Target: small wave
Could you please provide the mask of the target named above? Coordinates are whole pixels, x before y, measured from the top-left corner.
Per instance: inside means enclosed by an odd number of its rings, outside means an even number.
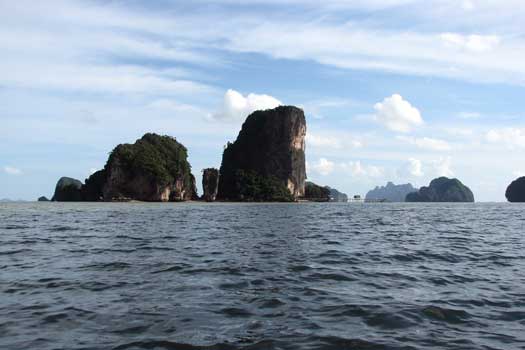
[[[31,252],[34,250],[28,249],[17,249],[19,250],[4,251],[0,251],[0,255],[13,255],[21,253]]]
[[[462,323],[471,317],[467,312],[463,310],[451,309],[444,308],[436,306],[428,306],[421,310],[423,314],[433,319],[450,323]]]

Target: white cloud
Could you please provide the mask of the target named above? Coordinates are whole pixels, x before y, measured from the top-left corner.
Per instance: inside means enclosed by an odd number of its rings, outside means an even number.
[[[348,162],[339,164],[339,167],[344,171],[349,173],[355,177],[370,177],[375,178],[382,177],[384,173],[384,169],[380,167],[368,165],[364,165],[359,161],[352,161]]]
[[[351,148],[355,149],[363,147],[363,143],[358,139],[350,135],[346,134],[335,133],[334,135],[324,135],[307,132],[306,137],[307,147],[317,148],[322,149],[342,149]]]
[[[500,145],[509,149],[521,148],[525,147],[525,129],[517,128],[502,128],[500,129],[495,129],[489,130],[486,134],[486,139],[489,143],[496,144]]]
[[[215,120],[230,121],[236,121],[243,120],[250,114],[255,111],[260,110],[271,109],[283,104],[282,102],[271,96],[263,94],[257,94],[251,93],[245,96],[235,90],[229,89],[224,96],[222,110],[212,115],[211,118]]]
[[[416,177],[420,177],[424,175],[423,171],[422,170],[422,164],[420,160],[413,158],[409,158],[408,163],[408,170],[409,174]]]
[[[461,49],[476,52],[483,52],[492,50],[498,46],[501,42],[501,38],[497,36],[493,35],[464,35],[453,33],[443,33],[440,37],[444,44],[449,47]]]
[[[340,140],[338,138],[329,136],[322,136],[313,134],[309,132],[306,135],[306,140],[307,146],[317,147],[318,148],[331,148],[338,149],[342,148],[342,144]]]
[[[418,109],[414,107],[407,101],[402,98],[399,94],[395,94],[390,97],[385,98],[383,102],[375,104],[374,108],[376,111],[375,120],[391,130],[401,132],[410,132],[413,128],[423,124],[423,120]]]
[[[327,158],[321,158],[310,167],[309,165],[308,167],[315,172],[324,176],[326,176],[330,174],[334,171],[335,167],[335,163],[326,159]]]
[[[448,151],[452,149],[452,148],[448,142],[443,140],[425,137],[421,138],[415,138],[400,136],[396,138],[410,144],[417,146],[418,148],[435,151]]]
[[[449,177],[454,176],[454,173],[452,169],[451,164],[452,160],[451,157],[443,157],[439,159],[431,162],[431,166],[432,166],[434,174],[437,176],[444,176]]]
[[[475,9],[475,6],[472,0],[464,0],[461,5],[461,8],[466,11],[471,11]]]
[[[22,171],[19,169],[15,167],[9,166],[4,166],[3,169],[6,174],[13,175],[18,175],[22,174]]]

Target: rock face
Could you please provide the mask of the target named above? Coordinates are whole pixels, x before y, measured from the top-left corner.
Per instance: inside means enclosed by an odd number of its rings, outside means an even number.
[[[246,119],[238,136],[234,143],[228,143],[224,151],[220,171],[218,198],[225,200],[274,201],[289,201],[304,196],[306,175],[305,168],[305,145],[306,123],[304,113],[301,109],[291,106],[282,106],[274,109],[254,112]]]
[[[59,179],[56,185],[54,194],[51,201],[69,202],[70,201],[82,201],[82,197],[81,190],[82,184],[79,180],[68,177],[63,177]]]
[[[332,202],[348,202],[348,198],[347,194],[340,192],[336,189],[326,186],[325,188],[329,190],[329,200]]]
[[[130,199],[144,201],[182,201],[196,198],[195,179],[191,173],[191,167],[187,160],[187,151],[185,147],[176,141],[176,139],[168,136],[161,136],[149,133],[145,135],[133,144],[120,144],[112,151],[104,169],[92,175],[86,182],[86,191],[92,199],[100,195],[105,201],[114,200],[126,200]]]
[[[329,187],[323,187],[311,182],[306,182],[305,187],[305,193],[302,199],[310,201],[323,202],[327,202],[331,200],[330,196],[331,192]]]
[[[417,189],[413,187],[409,182],[408,184],[396,185],[392,182],[388,182],[386,186],[377,187],[366,194],[365,199],[367,201],[376,201],[399,202],[405,202],[406,196],[410,193],[417,192]]]
[[[43,196],[42,196],[38,198],[38,202],[48,202],[49,200],[47,197]]]
[[[505,195],[508,201],[511,202],[525,202],[525,177],[520,177],[511,183],[507,188]]]
[[[215,201],[218,192],[219,178],[219,173],[218,169],[212,168],[208,168],[203,170],[202,184],[203,188],[203,199],[208,202]]]
[[[53,200],[114,201],[130,200],[151,201],[179,201],[197,198],[195,179],[191,173],[191,167],[187,160],[187,149],[171,137],[147,133],[133,144],[119,144],[111,153],[104,169],[96,172],[86,179],[84,186],[80,181],[68,178],[60,178]]]
[[[417,192],[410,193],[406,197],[406,202],[474,202],[474,196],[471,190],[457,179],[451,179],[444,177],[436,178],[430,183],[429,187],[423,187]]]

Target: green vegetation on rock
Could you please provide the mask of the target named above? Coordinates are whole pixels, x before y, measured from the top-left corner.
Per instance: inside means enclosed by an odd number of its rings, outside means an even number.
[[[428,187],[423,187],[417,192],[409,193],[406,197],[406,202],[474,202],[474,196],[471,190],[457,179],[450,179],[446,177],[441,177],[433,180]]]
[[[330,201],[330,188],[328,187],[323,187],[311,182],[306,182],[305,187],[305,195],[303,199],[313,201],[325,202]]]

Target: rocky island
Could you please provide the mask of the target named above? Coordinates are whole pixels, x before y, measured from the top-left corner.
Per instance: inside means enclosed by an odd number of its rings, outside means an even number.
[[[235,142],[227,144],[223,154],[220,170],[220,176],[217,199],[221,200],[244,201],[293,201],[304,196],[306,175],[305,166],[305,146],[306,124],[304,113],[301,109],[291,106],[281,106],[274,109],[254,112],[247,117]]]
[[[515,180],[507,187],[505,195],[508,201],[511,202],[521,203],[525,202],[525,177],[521,177]]]
[[[203,170],[202,180],[203,194],[203,199],[208,202],[215,201],[218,192],[219,178],[219,170],[214,168],[208,168]]]
[[[377,186],[372,190],[367,193],[365,197],[365,201],[375,201],[398,202],[405,202],[406,196],[410,193],[417,192],[417,189],[413,187],[410,183],[406,184],[396,185],[392,182],[388,182],[386,186]]]
[[[474,196],[471,190],[457,179],[450,179],[446,177],[441,177],[431,181],[430,185],[427,187],[422,187],[418,192],[409,193],[406,197],[406,202],[474,202]]]
[[[77,180],[64,177],[59,180],[52,200],[57,201],[125,201],[129,200],[150,201],[179,201],[197,198],[194,176],[191,173],[191,167],[187,160],[187,151],[185,147],[177,142],[175,138],[148,133],[133,144],[120,144],[112,151],[104,168],[91,175],[84,184]]]

